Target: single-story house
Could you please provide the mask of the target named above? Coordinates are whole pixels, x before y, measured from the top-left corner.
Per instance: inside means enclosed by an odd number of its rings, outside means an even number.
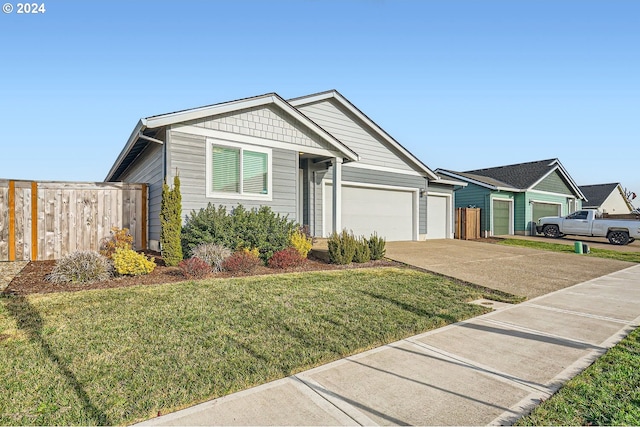
[[[630,214],[634,209],[626,197],[620,183],[610,183],[608,184],[601,184],[580,186],[579,188],[587,199],[587,203],[583,203],[583,208],[590,209],[597,209],[603,213],[616,214]]]
[[[535,223],[540,217],[566,215],[582,208],[582,202],[587,199],[558,159],[543,160],[461,172],[442,169],[435,170],[439,175],[465,182],[469,185],[456,191],[455,207],[474,207],[481,208],[481,229],[484,236],[512,235],[517,234],[526,235],[535,234]]]
[[[144,118],[139,121],[104,181],[140,182],[149,184],[149,247],[157,250],[160,233],[159,216],[162,184],[165,177],[171,182],[176,173],[180,175],[183,214],[206,207],[208,203],[232,208],[240,204],[248,208],[265,205],[309,228],[312,235],[322,237],[343,229],[367,236],[374,232],[391,240],[416,240],[428,238],[452,238],[454,226],[454,187],[462,182],[441,178],[337,91],[333,90],[287,100],[274,93]]]

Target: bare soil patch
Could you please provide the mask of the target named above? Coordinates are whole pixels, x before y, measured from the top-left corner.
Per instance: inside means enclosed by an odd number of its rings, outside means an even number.
[[[166,267],[161,257],[157,254],[152,254],[155,258],[157,266],[151,274],[136,276],[123,276],[115,277],[107,281],[102,281],[83,284],[60,284],[52,283],[46,280],[47,275],[51,273],[55,265],[55,261],[30,261],[19,274],[15,276],[1,294],[24,295],[39,293],[71,292],[95,289],[105,289],[143,285],[143,286],[163,284],[191,280],[184,276],[178,267]],[[373,267],[404,267],[401,263],[385,259],[359,264],[354,263],[344,266],[330,264],[314,258],[308,258],[301,266],[285,269],[274,269],[266,267],[259,267],[251,273],[237,273],[221,272],[210,275],[215,278],[222,278],[239,277],[310,271],[333,270]]]

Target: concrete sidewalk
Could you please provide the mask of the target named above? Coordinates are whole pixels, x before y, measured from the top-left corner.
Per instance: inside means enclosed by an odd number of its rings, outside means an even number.
[[[140,425],[447,425],[509,424],[554,392],[567,380],[580,372],[637,326],[640,321],[640,264],[512,306],[506,305],[488,314],[400,341],[283,379],[147,421]]]

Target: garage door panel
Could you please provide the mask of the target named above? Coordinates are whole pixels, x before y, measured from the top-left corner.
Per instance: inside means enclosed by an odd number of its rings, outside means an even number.
[[[353,231],[355,235],[369,236],[374,232],[390,241],[412,240],[414,223],[413,192],[350,186],[342,186],[342,228]],[[332,229],[332,185],[325,185],[325,234],[330,234]]]
[[[493,200],[493,234],[497,236],[502,235],[506,235],[510,234],[510,220],[511,216],[510,211],[511,207],[511,203],[507,201]]]
[[[427,195],[427,239],[442,239],[447,238],[447,226],[448,198],[444,196]]]
[[[534,202],[532,205],[532,218],[533,222],[537,222],[539,218],[547,216],[560,216],[560,211],[561,205],[557,204]]]

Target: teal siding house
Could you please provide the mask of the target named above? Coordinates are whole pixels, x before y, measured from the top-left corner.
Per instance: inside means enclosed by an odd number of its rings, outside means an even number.
[[[520,234],[527,235],[535,234],[535,224],[541,216],[564,216],[580,209],[586,199],[584,195],[558,159],[547,159],[538,161],[460,172],[437,168],[436,173],[441,176],[451,178],[467,183],[466,187],[456,190],[455,203],[456,208],[475,207],[481,209],[481,228],[483,237]]]

